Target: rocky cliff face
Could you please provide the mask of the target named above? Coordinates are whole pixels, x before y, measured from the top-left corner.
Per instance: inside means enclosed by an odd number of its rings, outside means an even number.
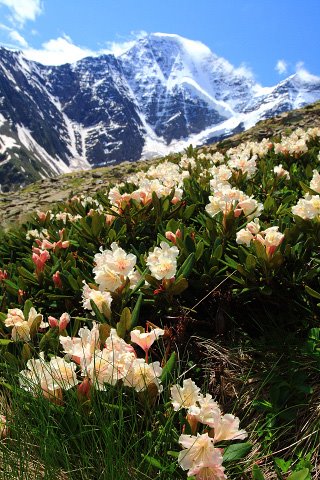
[[[312,102],[320,98],[320,78],[301,71],[273,87],[264,88],[256,84],[246,72],[234,68],[225,60],[216,56],[205,45],[175,35],[152,34],[138,40],[128,51],[116,58],[112,55],[86,58],[76,63],[50,67],[26,60],[21,53],[0,48],[0,182],[2,190],[20,187],[40,178],[51,177],[59,173],[128,161],[132,161],[183,149],[191,143],[198,145],[219,139],[250,127],[260,120]]]

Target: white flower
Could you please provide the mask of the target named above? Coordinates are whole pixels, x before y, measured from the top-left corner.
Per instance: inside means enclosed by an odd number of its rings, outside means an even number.
[[[190,378],[183,381],[183,388],[179,385],[173,385],[171,388],[171,400],[173,407],[175,411],[179,410],[182,408],[188,408],[195,405],[200,399],[200,389]]]
[[[210,427],[214,427],[217,421],[217,417],[221,417],[221,412],[217,402],[215,402],[210,394],[206,394],[206,396],[200,395],[200,398],[196,401],[199,406],[193,405],[188,409],[188,417],[191,416],[195,420]]]
[[[179,438],[179,443],[185,448],[179,454],[178,459],[178,463],[183,470],[189,470],[191,474],[195,473],[198,470],[206,466],[217,465],[222,465],[222,457],[220,449],[214,447],[213,439],[209,437],[207,433],[200,435],[198,432],[197,436],[182,434]]]
[[[64,359],[60,357],[52,357],[48,367],[52,377],[54,384],[57,384],[62,390],[67,390],[79,383],[76,376],[76,365],[72,362],[68,362]]]
[[[214,435],[213,439],[214,443],[225,440],[242,440],[248,437],[246,430],[239,430],[239,418],[231,414],[224,414],[226,415],[216,417],[213,427],[214,431]]]
[[[317,170],[313,170],[313,177],[310,183],[310,188],[315,191],[315,192],[320,193],[320,175],[318,171]]]
[[[85,372],[88,364],[90,363],[93,355],[95,351],[99,348],[100,344],[99,333],[99,325],[94,322],[91,330],[86,327],[80,328],[78,333],[78,337],[60,336],[59,339],[65,353],[69,355],[72,360],[81,365],[83,371]]]
[[[162,389],[159,378],[161,376],[162,370],[158,361],[151,363],[146,363],[144,359],[136,358],[132,363],[126,375],[123,379],[124,385],[133,387],[137,392],[145,390],[149,385],[153,384],[157,386],[159,393]]]
[[[17,308],[11,309],[8,310],[7,318],[5,320],[5,327],[13,327],[11,334],[12,339],[15,341],[23,341],[27,342],[31,340],[30,333],[30,329],[32,325],[35,320],[39,320],[41,322],[38,328],[45,328],[47,325],[43,321],[43,315],[36,312],[35,308],[33,307],[29,310],[28,319],[25,319],[24,314],[22,310]]]
[[[240,231],[236,233],[236,243],[241,245],[242,244],[247,246],[248,247],[249,247],[254,237],[247,229],[241,229]]]
[[[273,170],[277,177],[281,178],[284,177],[287,179],[290,179],[290,175],[288,171],[283,168],[282,164],[277,165],[279,166],[275,166]]]
[[[110,292],[106,291],[102,292],[91,288],[87,285],[85,281],[83,281],[84,285],[82,294],[83,306],[84,309],[92,310],[90,300],[93,300],[100,312],[103,312],[103,304],[109,313],[108,319],[110,318],[111,312],[111,307],[112,297]],[[94,311],[93,314],[94,316]]]
[[[100,252],[93,257],[96,264],[93,270],[95,276],[95,280],[101,291],[107,290],[113,292],[123,285],[128,277],[134,273],[134,267],[136,263],[136,256],[130,253],[128,254],[114,242],[111,245],[111,250],[104,250],[100,247]]]
[[[106,390],[106,384],[115,385],[120,380],[127,376],[132,363],[136,357],[132,352],[104,349],[101,351],[96,351],[90,363],[87,368],[87,374],[97,389],[102,390]]]
[[[160,243],[160,247],[155,247],[153,251],[149,253],[146,263],[150,269],[152,276],[159,280],[166,279],[170,279],[175,276],[177,267],[177,257],[179,254],[179,249],[175,246],[170,247],[165,241]]]

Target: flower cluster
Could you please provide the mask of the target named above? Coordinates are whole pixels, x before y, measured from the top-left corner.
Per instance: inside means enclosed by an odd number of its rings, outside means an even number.
[[[47,325],[43,321],[43,315],[38,313],[37,312],[33,306],[29,311],[27,319],[22,310],[17,308],[9,309],[5,321],[5,327],[13,327],[11,332],[11,336],[12,340],[17,341],[23,341],[27,342],[31,340],[30,332],[33,325],[34,324],[38,326],[38,328],[45,328]]]
[[[171,387],[171,399],[174,410],[177,411],[184,408],[187,412],[187,419],[190,425],[192,431],[192,435],[181,434],[179,442],[184,449],[179,454],[178,461],[181,468],[188,471],[188,476],[195,475],[197,480],[202,479],[213,480],[226,478],[224,473],[222,450],[214,445],[221,441],[236,440],[242,440],[246,438],[247,434],[245,430],[239,430],[239,419],[231,414],[222,414],[221,410],[210,394],[203,395],[200,391],[199,387],[190,379],[183,380],[183,386],[175,385]],[[209,428],[209,431],[201,434],[197,431],[199,423]]]
[[[99,290],[103,292],[105,291],[114,292],[125,285],[127,279],[133,285],[137,278],[135,267],[136,263],[136,256],[130,253],[128,254],[121,248],[120,248],[116,242],[112,242],[110,250],[104,250],[100,246],[100,252],[94,256],[95,265],[93,272],[95,276],[95,280],[99,287]],[[84,295],[84,299],[88,299],[90,294],[85,286]]]
[[[310,188],[317,194],[313,194],[307,193],[304,198],[298,200],[298,204],[292,207],[292,213],[306,220],[319,219],[320,217],[320,175],[318,171],[314,169],[312,179],[310,183]]]
[[[249,247],[252,241],[257,241],[261,243],[265,247],[268,257],[272,256],[277,248],[282,242],[284,238],[284,234],[278,231],[280,227],[276,226],[270,227],[262,231],[260,229],[259,219],[256,219],[252,222],[248,223],[246,227],[237,232],[236,239],[236,243],[245,245]]]
[[[177,258],[179,254],[179,249],[175,246],[170,247],[166,242],[162,241],[160,244],[160,247],[155,247],[148,255],[146,263],[150,270],[152,276],[158,280],[170,279],[174,277],[176,273],[177,267]]]

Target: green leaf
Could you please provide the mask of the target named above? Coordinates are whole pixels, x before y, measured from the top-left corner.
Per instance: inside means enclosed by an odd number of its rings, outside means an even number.
[[[24,307],[24,312],[23,310],[25,320],[27,320],[29,315],[29,313],[31,309],[33,306],[32,301],[29,299],[28,298],[25,302]]]
[[[223,459],[224,462],[229,462],[242,459],[244,457],[250,452],[252,448],[252,444],[248,442],[244,442],[246,443],[233,444],[227,447],[224,452]]]
[[[292,473],[287,479],[288,480],[308,480],[310,477],[308,468],[304,468],[304,469]]]
[[[36,334],[39,328],[42,321],[42,315],[40,314],[38,314],[34,319],[30,328],[30,334],[31,338]]]
[[[143,295],[141,292],[140,294],[133,309],[131,316],[131,321],[130,330],[131,330],[137,325],[139,317],[140,311],[141,306],[143,301]]]
[[[98,322],[101,323],[105,323],[105,319],[104,317],[93,300],[91,298],[90,300],[90,304],[93,311],[96,317]]]
[[[221,259],[223,252],[223,248],[221,244],[217,246],[213,253],[213,257],[219,260]]]
[[[131,330],[130,329],[131,323],[131,312],[129,308],[127,307],[125,307],[122,312],[121,314],[120,321],[124,326],[127,331]]]
[[[179,279],[175,281],[175,282],[170,288],[170,293],[174,295],[178,295],[188,288],[188,282],[184,277],[180,277]]]
[[[204,249],[204,243],[205,242],[201,241],[197,244],[196,248],[195,257],[196,261],[198,261],[201,257],[203,255]]]
[[[157,469],[162,470],[166,467],[163,467],[159,460],[158,460],[155,458],[147,455],[143,455],[144,460],[148,463],[154,467],[159,468]]]
[[[77,281],[70,273],[67,278],[69,283],[71,287],[75,292],[79,292],[80,289]]]
[[[193,215],[196,205],[194,204],[187,206],[184,211],[183,215],[183,219],[186,220],[191,219],[189,218]]]
[[[29,272],[27,269],[22,266],[17,268],[18,271],[21,276],[30,283],[37,285],[38,283],[38,281],[33,274],[34,273]]]
[[[100,234],[103,227],[103,223],[102,218],[100,215],[101,214],[94,214],[92,217],[92,223],[91,227],[94,237],[98,237]]]
[[[160,378],[162,382],[165,382],[171,373],[175,365],[176,361],[176,354],[177,353],[173,352],[163,368],[162,373]]]
[[[306,292],[313,297],[319,300],[320,298],[320,293],[314,290],[310,287],[306,285],[305,288]]]
[[[183,276],[186,279],[191,272],[193,268],[195,260],[195,254],[194,252],[190,254],[184,262],[178,271],[176,275],[177,279],[179,276]]]
[[[256,260],[255,256],[249,253],[246,259],[246,268],[249,270],[253,270],[256,266],[257,261]]]
[[[0,346],[5,346],[11,344],[9,343],[13,343],[13,341],[8,339],[0,339]]]
[[[265,478],[262,471],[259,466],[255,464],[253,467],[252,472],[252,479],[255,480],[265,480]]]

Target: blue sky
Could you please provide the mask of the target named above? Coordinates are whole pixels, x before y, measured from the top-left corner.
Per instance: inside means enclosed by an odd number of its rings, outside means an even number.
[[[63,63],[67,61],[74,61],[84,56],[99,52],[120,51],[142,31],[149,33],[154,32],[175,33],[193,40],[201,41],[218,55],[223,57],[236,67],[243,65],[254,73],[256,81],[265,86],[273,85],[302,67],[314,75],[320,76],[320,0],[0,0],[0,44],[24,50],[28,56],[44,63]]]

